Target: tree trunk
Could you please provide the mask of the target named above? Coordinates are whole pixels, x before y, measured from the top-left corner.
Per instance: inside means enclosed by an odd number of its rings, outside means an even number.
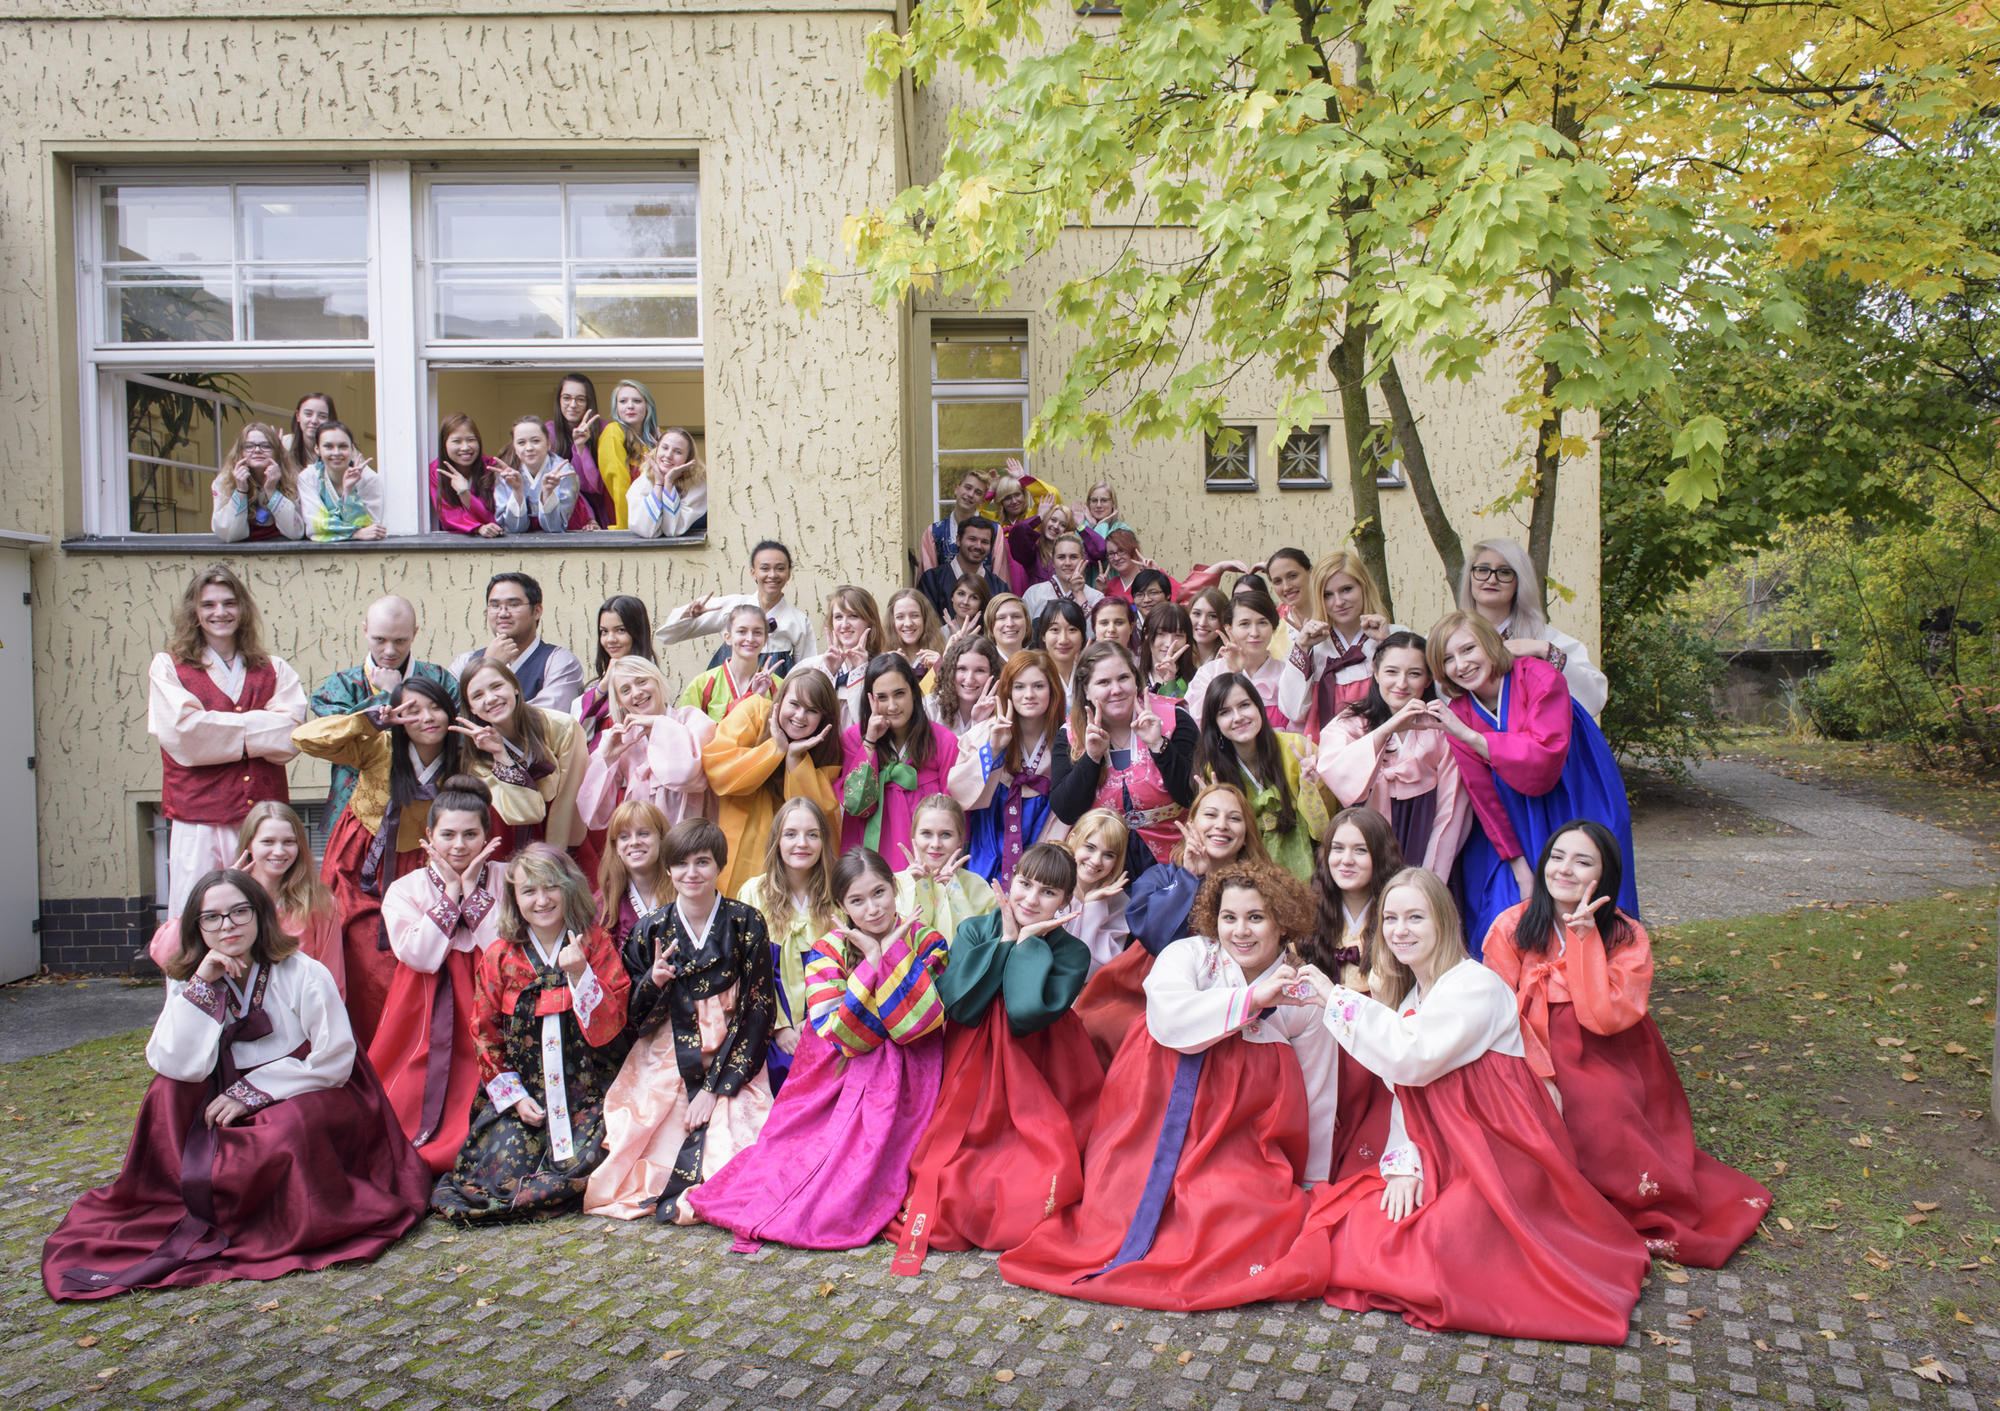
[[[1370,421],[1365,374],[1365,360],[1370,331],[1368,325],[1349,326],[1329,350],[1328,365],[1338,385],[1355,521],[1354,546],[1382,592],[1385,613],[1393,620],[1394,612],[1375,466],[1368,452]]]
[[[1537,430],[1535,457],[1535,481],[1531,507],[1528,552],[1540,582],[1542,611],[1546,617],[1549,595],[1548,567],[1552,543],[1559,482],[1561,411],[1551,403],[1562,380],[1561,368],[1551,360],[1543,363],[1543,396],[1550,403]],[[1573,272],[1565,268],[1551,271],[1549,287],[1552,302],[1572,284]]]
[[[1465,558],[1462,543],[1442,506],[1432,478],[1421,434],[1413,415],[1393,356],[1385,361],[1381,381],[1396,443],[1401,455],[1408,482],[1445,573],[1448,593],[1455,602]]]

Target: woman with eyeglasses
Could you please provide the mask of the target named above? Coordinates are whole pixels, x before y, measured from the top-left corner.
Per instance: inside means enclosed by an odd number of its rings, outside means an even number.
[[[280,434],[269,424],[254,421],[243,428],[213,483],[212,531],[223,543],[255,542],[279,539],[298,540],[304,537],[306,526],[300,507],[297,474],[286,458]]]
[[[1608,681],[1604,673],[1591,663],[1584,643],[1551,625],[1542,612],[1541,582],[1525,549],[1513,539],[1489,539],[1475,544],[1459,580],[1458,597],[1461,609],[1478,614],[1494,627],[1515,657],[1533,657],[1547,662],[1565,676],[1572,698],[1594,718],[1601,715],[1608,701]]]

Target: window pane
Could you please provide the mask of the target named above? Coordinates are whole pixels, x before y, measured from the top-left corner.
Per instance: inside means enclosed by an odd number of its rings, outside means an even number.
[[[1325,443],[1323,431],[1315,429],[1293,432],[1279,448],[1279,475],[1281,483],[1297,487],[1320,487],[1328,484],[1324,455]]]
[[[976,343],[968,342],[941,342],[934,345],[936,361],[935,380],[941,381],[988,380],[1025,380],[1025,345],[1015,342]]]
[[[263,272],[245,282],[244,292],[248,326],[245,335],[252,340],[366,341],[369,333],[366,278],[330,278],[303,271]]]
[[[463,270],[439,276],[435,288],[438,336],[447,339],[480,339],[495,340],[558,339],[564,337],[564,300],[560,270],[529,266],[482,269],[476,275]]]
[[[431,190],[435,237],[434,254],[439,260],[561,260],[563,252],[560,189],[553,185],[482,185],[434,186]]]
[[[1209,438],[1206,442],[1205,487],[1210,490],[1247,490],[1255,488],[1254,457],[1254,429],[1242,427],[1228,428],[1236,433],[1225,446],[1219,438]]]
[[[368,252],[366,188],[359,186],[312,186],[238,188],[243,232],[242,258],[253,261],[365,261]]]
[[[942,400],[937,403],[938,450],[1000,449],[1017,454],[1024,443],[1027,418],[1025,401],[1003,401],[951,402]]]
[[[105,341],[115,343],[170,342],[228,342],[234,338],[230,275],[226,272],[184,281],[173,277],[187,272],[172,271],[152,280],[125,281],[106,285]]]
[[[138,261],[158,263],[227,263],[234,258],[230,196],[228,187],[119,185],[102,189],[104,261]]]
[[[697,242],[697,192],[692,183],[624,186],[571,186],[569,190],[571,258],[590,260],[654,260],[695,257]]]
[[[575,270],[576,338],[595,339],[689,339],[699,336],[697,286],[690,270],[685,273],[606,267]]]

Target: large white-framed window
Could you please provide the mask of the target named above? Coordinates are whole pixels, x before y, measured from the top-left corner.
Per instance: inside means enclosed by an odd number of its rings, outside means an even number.
[[[554,386],[563,373],[583,370],[597,382],[607,419],[613,383],[640,380],[657,401],[656,425],[702,425],[699,186],[693,159],[667,157],[640,166],[432,166],[387,159],[271,168],[81,167],[76,170],[75,214],[86,534],[101,536],[209,532],[212,482],[244,425],[265,420],[287,433],[299,398],[325,394],[383,475],[387,527],[393,537],[433,529],[427,473],[442,416],[464,410],[478,419],[491,455],[506,447],[512,418],[527,411],[554,417]]]
[[[934,514],[949,514],[959,482],[970,469],[1003,474],[1007,459],[1027,460],[1024,447],[1029,421],[1028,336],[1025,322],[1000,320],[956,322],[933,321],[931,353],[931,416]]]

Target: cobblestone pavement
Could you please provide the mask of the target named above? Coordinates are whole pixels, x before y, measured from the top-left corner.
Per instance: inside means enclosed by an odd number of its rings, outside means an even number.
[[[1934,1347],[1856,1305],[1799,1304],[1763,1246],[1742,1253],[1728,1272],[1656,1269],[1624,1348],[1583,1347],[1416,1331],[1383,1314],[1350,1315],[1317,1305],[1268,1305],[1194,1316],[1121,1309],[1048,1297],[1004,1285],[987,1255],[935,1255],[919,1279],[892,1276],[886,1245],[835,1255],[771,1247],[735,1256],[725,1233],[577,1218],[534,1226],[464,1232],[431,1222],[375,1266],[58,1306],[41,1294],[37,1263],[41,1238],[80,1189],[110,1177],[119,1153],[107,1130],[90,1143],[89,1179],[66,1178],[71,1159],[0,1137],[6,1228],[0,1392],[9,1408],[99,1408],[167,1404],[212,1411],[336,1405],[377,1411],[496,1406],[724,1411],[768,1407],[899,1411],[936,1406],[1250,1408],[1592,1408],[1631,1405],[1682,1411],[1769,1405],[1972,1408],[2000,1396],[2000,1328],[1968,1327],[1959,1349]]]

